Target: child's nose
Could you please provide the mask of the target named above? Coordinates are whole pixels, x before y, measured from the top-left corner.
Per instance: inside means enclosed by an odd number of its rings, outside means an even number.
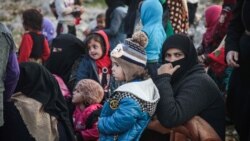
[[[89,52],[93,52],[94,51],[91,47],[91,49],[89,49]]]

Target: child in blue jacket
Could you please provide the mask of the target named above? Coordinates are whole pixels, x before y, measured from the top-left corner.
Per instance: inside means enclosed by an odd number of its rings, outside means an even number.
[[[100,134],[100,141],[111,141],[115,140],[122,141],[120,140],[126,141],[139,140],[141,135],[143,131],[147,126],[151,118],[155,111],[158,101],[160,97],[157,89],[151,78],[146,77],[148,76],[145,70],[147,60],[146,53],[144,49],[146,45],[148,40],[146,34],[140,31],[134,34],[131,39],[126,39],[124,43],[119,44],[113,49],[111,53],[112,67],[112,74],[116,81],[125,81],[126,83],[118,87],[108,100],[104,104],[102,112],[98,122],[98,127]]]

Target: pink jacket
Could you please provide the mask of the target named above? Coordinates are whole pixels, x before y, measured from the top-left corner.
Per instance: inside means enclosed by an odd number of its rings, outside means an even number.
[[[85,127],[86,125],[86,121],[88,117],[89,117],[92,112],[103,107],[102,106],[101,104],[93,104],[82,110],[78,107],[76,107],[73,116],[74,126],[74,130],[80,132],[82,136],[85,141],[91,140],[93,141],[93,140],[97,141],[99,137],[99,134],[97,126],[97,122],[96,121],[90,129],[86,129]]]

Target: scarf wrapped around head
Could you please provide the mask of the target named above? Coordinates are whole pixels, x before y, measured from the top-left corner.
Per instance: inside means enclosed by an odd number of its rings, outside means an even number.
[[[99,79],[103,88],[105,88],[105,91],[108,91],[110,75],[111,73],[111,60],[109,55],[110,51],[110,47],[109,40],[107,34],[102,30],[100,30],[95,32],[88,35],[88,36],[85,41],[87,45],[90,40],[94,39],[95,40],[96,38],[101,45],[103,54],[98,60],[94,60],[96,64],[97,70],[98,76],[99,74]]]
[[[98,69],[98,74],[101,73],[102,73],[103,69],[103,68],[107,68],[107,70],[108,72],[106,73],[110,74],[111,72],[110,67],[111,69],[111,60],[109,54],[110,50],[110,46],[108,37],[106,33],[102,30],[98,30],[100,31],[97,31],[91,34],[98,34],[103,40],[101,44],[102,44],[103,56],[99,59],[95,61]]]
[[[185,73],[195,65],[199,63],[198,62],[196,50],[193,43],[187,35],[181,34],[175,34],[166,39],[163,45],[162,55],[162,61],[166,63],[171,63],[165,60],[166,53],[169,49],[173,48],[181,50],[184,54],[186,56],[182,59],[178,60],[174,62],[171,62],[173,66],[180,65],[180,68],[177,69],[172,76],[171,81],[173,84],[179,81],[185,74]]]
[[[61,122],[65,129],[65,131],[70,140],[74,141],[75,139],[74,138],[72,126],[70,122],[68,110],[66,103],[60,90],[59,86],[57,82],[51,73],[45,68],[43,66],[36,63],[28,62],[24,63],[20,63],[20,75],[18,83],[15,92],[21,92],[25,95],[30,98],[32,98],[42,103],[45,112],[57,118],[57,120]]]
[[[223,8],[219,5],[213,5],[209,7],[205,10],[205,11],[206,29],[207,27],[206,31],[203,36],[203,43],[205,47],[208,47],[211,42],[212,42],[213,38],[213,36],[214,30],[219,19],[222,9]]]

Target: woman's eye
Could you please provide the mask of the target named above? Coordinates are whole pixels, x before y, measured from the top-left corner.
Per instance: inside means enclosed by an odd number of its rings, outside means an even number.
[[[180,57],[184,54],[178,53],[174,56],[179,57]]]
[[[172,56],[169,54],[167,54],[165,58],[170,58]]]

